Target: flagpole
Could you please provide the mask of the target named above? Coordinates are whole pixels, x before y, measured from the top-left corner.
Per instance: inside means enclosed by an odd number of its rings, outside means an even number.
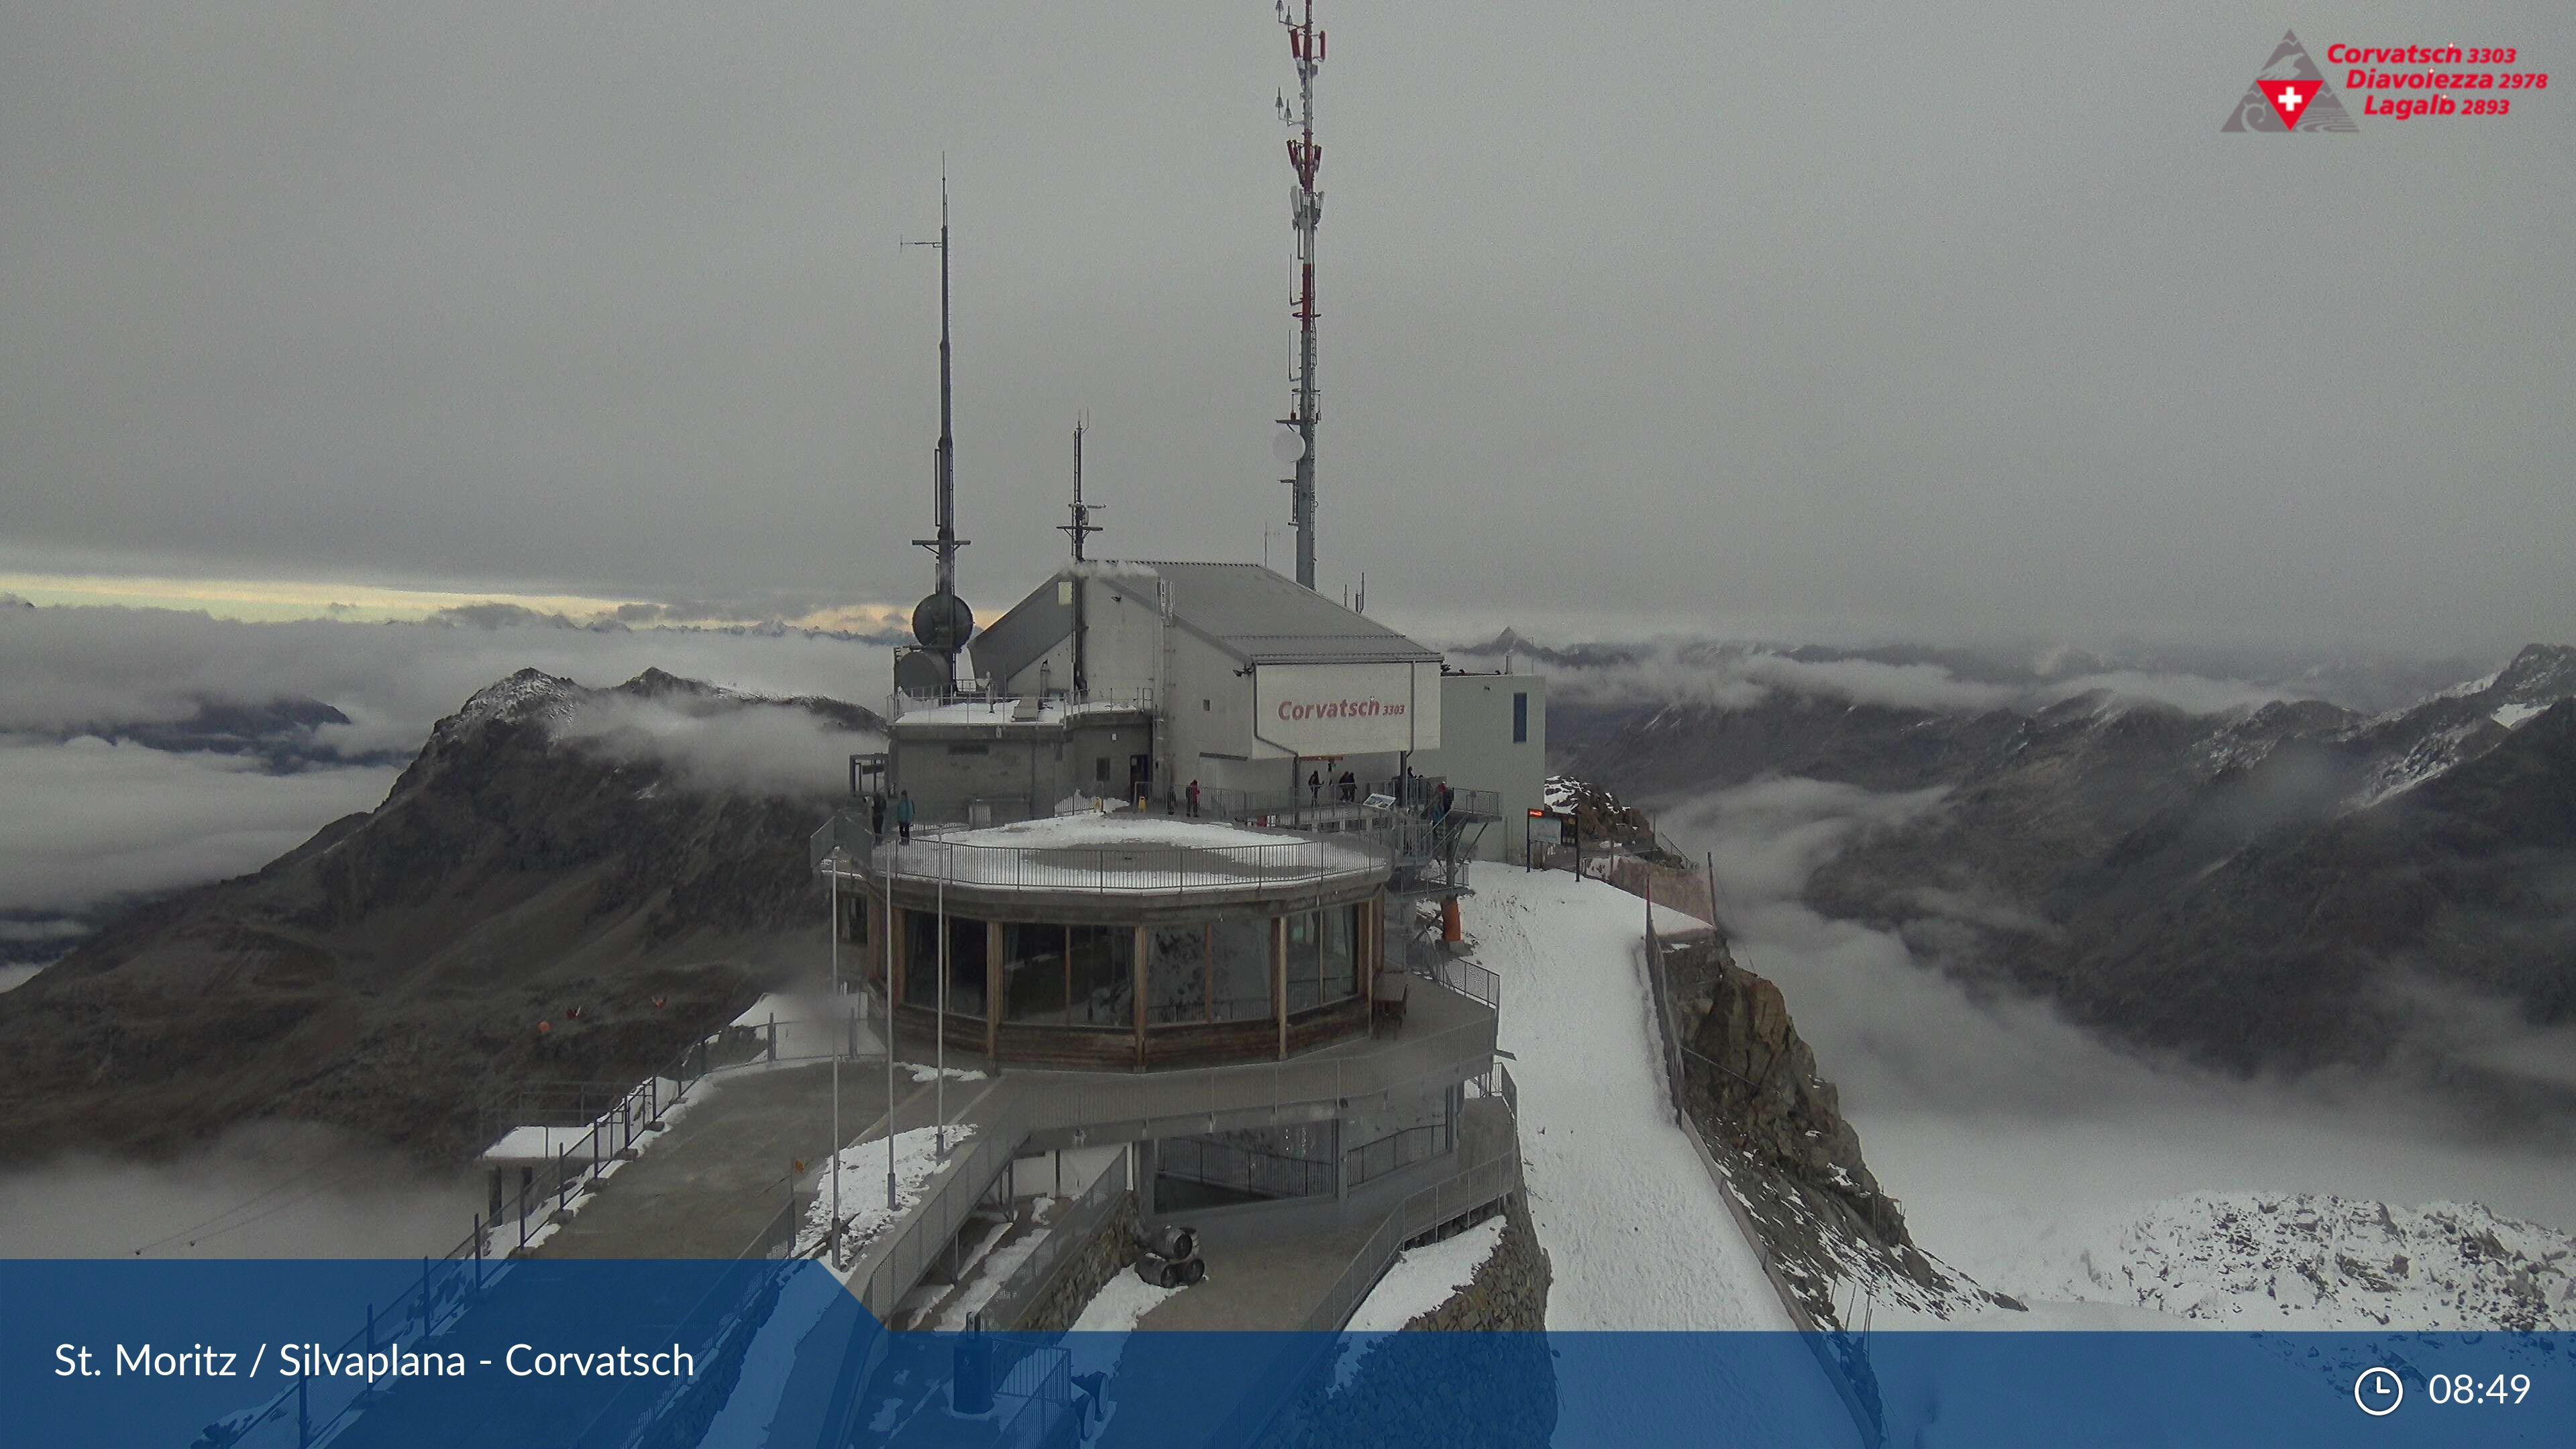
[[[836,1041],[832,1060],[831,1197],[830,1247],[835,1268],[845,1267],[841,1251],[842,1218],[840,1199],[842,1132],[841,1115],[840,1069],[843,1043]],[[839,917],[838,906],[838,887],[843,859],[843,851],[836,845],[831,860],[831,912],[829,933],[833,1008],[836,1015],[842,1008],[838,955]]]

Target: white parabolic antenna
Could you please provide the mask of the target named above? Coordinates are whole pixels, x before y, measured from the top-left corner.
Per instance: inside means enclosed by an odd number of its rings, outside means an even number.
[[[1271,448],[1275,458],[1283,465],[1295,464],[1305,455],[1305,443],[1300,434],[1293,429],[1283,427],[1274,432]]]

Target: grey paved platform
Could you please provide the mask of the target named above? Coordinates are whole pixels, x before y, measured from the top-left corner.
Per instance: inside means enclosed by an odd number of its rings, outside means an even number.
[[[637,1160],[621,1165],[533,1255],[556,1258],[733,1258],[752,1242],[788,1202],[792,1164],[801,1159],[811,1168],[828,1156],[831,1133],[830,1065],[822,1064],[727,1073],[697,1087],[703,1093]],[[886,1112],[886,1090],[882,1065],[845,1062],[841,1074],[842,1132],[856,1141]],[[903,1075],[897,1091],[909,1098],[929,1096]]]

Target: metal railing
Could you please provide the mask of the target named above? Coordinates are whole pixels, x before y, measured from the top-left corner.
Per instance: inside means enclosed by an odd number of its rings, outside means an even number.
[[[1121,690],[1051,690],[1037,697],[962,690],[939,694],[915,694],[898,691],[889,696],[889,718],[900,718],[943,707],[974,706],[979,708],[959,711],[961,724],[1009,723],[1029,703],[1050,714],[1077,713],[1087,709],[1117,709],[1150,710],[1154,707],[1152,686],[1138,686]]]
[[[1494,1020],[1467,1023],[1384,1052],[1140,1074],[1013,1071],[991,1090],[1006,1096],[976,1128],[977,1135],[924,1185],[920,1203],[864,1248],[855,1277],[865,1307],[885,1319],[953,1241],[976,1203],[989,1191],[1020,1146],[1036,1133],[1071,1134],[1077,1141],[1095,1130],[1107,1141],[1219,1129],[1221,1118],[1268,1126],[1309,1109],[1337,1116],[1347,1099],[1383,1094],[1437,1075],[1463,1081],[1493,1070]]]
[[[1328,1159],[1311,1159],[1196,1135],[1165,1138],[1155,1144],[1155,1174],[1272,1198],[1312,1197],[1333,1191],[1333,1163]]]
[[[890,1321],[905,1295],[920,1282],[941,1255],[953,1253],[958,1236],[972,1213],[1017,1154],[1018,1137],[1005,1126],[978,1126],[923,1187],[921,1196],[912,1209],[856,1245],[867,1272],[859,1295],[863,1304],[881,1322]]]
[[[666,1113],[709,1076],[740,1068],[832,1059],[882,1062],[883,1050],[862,1055],[858,1049],[859,1015],[854,1011],[843,1019],[813,1018],[728,1026],[684,1046],[666,1069],[627,1089],[578,1136],[547,1152],[548,1161],[487,1219],[478,1216],[470,1238],[449,1256],[490,1254],[504,1230],[516,1230],[515,1250],[525,1250],[537,1233],[529,1219],[569,1209],[574,1196],[595,1185],[611,1163],[636,1151]]]
[[[945,839],[917,830],[913,841],[877,843],[850,857],[870,881],[936,882],[1015,889],[1050,889],[1092,892],[1162,892],[1287,884],[1386,871],[1391,861],[1384,847],[1363,839],[1295,840],[1239,845],[983,845]],[[819,871],[836,843],[848,849],[848,829],[837,820],[819,830],[809,851]]]
[[[1494,972],[1474,962],[1430,952],[1417,955],[1408,952],[1412,967],[1411,974],[1430,981],[1455,993],[1499,1011],[1501,1002],[1501,978]]]
[[[988,1321],[1011,1330],[1021,1327],[1054,1280],[1059,1267],[1094,1236],[1132,1190],[1127,1171],[1128,1158],[1122,1153],[1115,1167],[1101,1172],[1089,1187],[1060,1210],[1030,1253],[997,1286],[984,1311]]]
[[[1399,1169],[1431,1159],[1451,1149],[1455,1137],[1446,1121],[1405,1128],[1344,1152],[1346,1186],[1354,1188]]]
[[[1367,801],[1388,793],[1389,781],[1357,781],[1350,796],[1342,796],[1338,782],[1324,779],[1316,790],[1301,788],[1294,791],[1202,790],[1202,810],[1209,815],[1246,822],[1289,823],[1299,819],[1342,819],[1360,816],[1381,817],[1391,812],[1387,807],[1369,807]],[[1500,798],[1495,790],[1451,789],[1447,814],[1491,818],[1499,816]],[[1438,782],[1412,776],[1403,795],[1390,797],[1403,812],[1435,818],[1439,813]]]
[[[1303,1326],[1308,1332],[1340,1332],[1407,1243],[1449,1222],[1492,1205],[1521,1187],[1521,1167],[1516,1128],[1455,1176],[1414,1193],[1389,1214],[1313,1310]],[[1508,1085],[1509,1070],[1497,1061],[1491,1070]],[[1507,1085],[1503,1099],[1516,1102],[1516,1089]]]

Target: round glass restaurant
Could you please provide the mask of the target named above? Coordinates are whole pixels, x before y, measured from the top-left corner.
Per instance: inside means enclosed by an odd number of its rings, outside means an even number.
[[[1326,837],[1225,823],[1121,813],[1068,815],[990,828],[952,830],[839,855],[846,939],[858,944],[869,978],[899,982],[897,1032],[918,1042],[943,1026],[948,1046],[1007,1064],[1135,1070],[1276,1059],[1367,1032],[1382,940],[1389,856],[1357,836]]]

